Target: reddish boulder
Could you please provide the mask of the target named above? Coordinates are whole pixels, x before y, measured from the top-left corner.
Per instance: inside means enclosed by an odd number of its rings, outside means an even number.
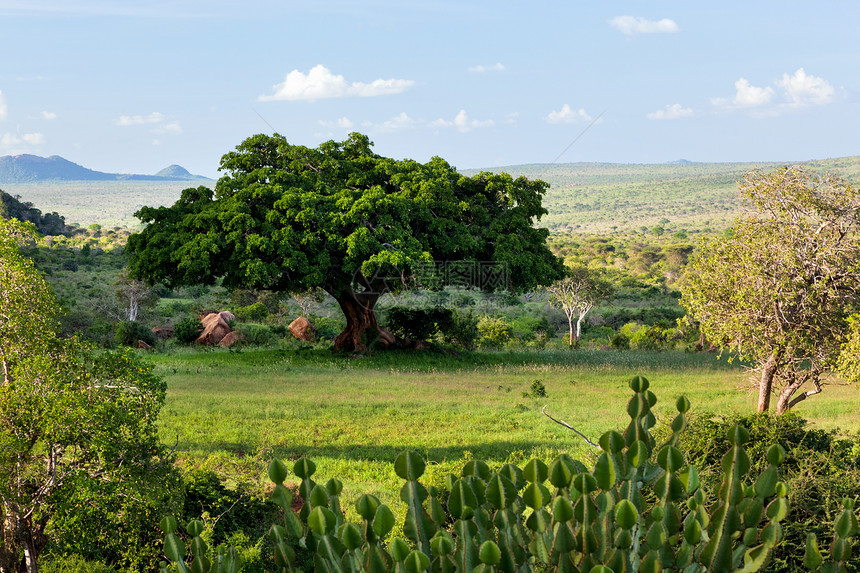
[[[232,313],[223,313],[213,313],[205,315],[201,320],[203,328],[202,332],[194,342],[198,344],[209,345],[215,345],[221,342],[224,337],[232,331],[225,315],[233,317]]]
[[[304,317],[298,317],[288,327],[293,336],[299,340],[308,341],[312,341],[316,340],[316,331],[309,321]]]
[[[230,347],[242,339],[242,335],[237,332],[231,331],[224,336],[218,344],[221,347],[226,348]]]

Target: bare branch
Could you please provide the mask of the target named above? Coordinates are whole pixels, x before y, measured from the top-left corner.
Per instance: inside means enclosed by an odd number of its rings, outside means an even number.
[[[546,412],[547,404],[542,408],[541,413],[543,414],[553,421],[562,426],[573,431],[585,440],[589,444],[594,447],[599,447],[599,445],[593,442],[587,437],[576,429],[564,421],[555,418]]]

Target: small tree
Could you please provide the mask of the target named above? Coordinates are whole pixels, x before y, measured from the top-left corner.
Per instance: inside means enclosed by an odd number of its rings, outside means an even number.
[[[833,368],[850,328],[847,317],[860,303],[860,194],[852,185],[829,175],[819,176],[800,167],[785,167],[768,174],[755,171],[746,175],[739,190],[753,210],[737,220],[732,233],[708,241],[695,257],[682,288],[682,304],[699,324],[704,335],[715,344],[756,362],[760,373],[758,412],[769,411],[771,393],[778,389],[776,412],[780,414],[822,389],[822,377]],[[797,395],[804,384],[810,389]]]
[[[567,316],[569,327],[569,346],[572,348],[579,345],[581,337],[581,324],[586,315],[597,303],[610,297],[612,292],[612,285],[596,271],[580,265],[569,269],[566,277],[545,288],[550,294],[550,303],[561,307]]]

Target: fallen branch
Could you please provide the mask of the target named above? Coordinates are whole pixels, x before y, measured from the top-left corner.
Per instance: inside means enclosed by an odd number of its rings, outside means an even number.
[[[555,418],[546,412],[547,404],[542,408],[541,413],[543,414],[553,421],[562,426],[573,431],[585,440],[589,444],[594,447],[600,447],[599,445],[593,442],[587,437],[576,429],[564,421]]]

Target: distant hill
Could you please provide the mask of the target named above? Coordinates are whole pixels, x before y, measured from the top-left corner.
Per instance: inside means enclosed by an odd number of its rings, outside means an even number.
[[[44,214],[30,202],[22,202],[19,197],[14,197],[0,190],[0,218],[8,219],[13,218],[23,221],[28,221],[33,223],[41,234],[50,235],[57,235],[65,233],[67,229],[64,218],[55,212]]]
[[[483,170],[543,180],[551,185],[542,202],[548,211],[539,224],[557,232],[605,233],[639,231],[659,224],[673,231],[700,229],[720,230],[730,226],[742,208],[738,193],[738,182],[749,170],[758,169],[769,171],[782,165],[801,164],[819,173],[831,172],[854,184],[860,183],[860,156],[807,161],[726,163],[699,163],[683,159],[661,164],[578,163],[514,165]],[[463,174],[473,174],[481,170],[463,170]]]
[[[0,184],[19,184],[46,181],[191,181],[195,180],[206,181],[212,180],[202,176],[193,175],[179,165],[172,165],[153,175],[127,174],[105,173],[89,169],[58,156],[43,157],[27,154],[0,157]]]

